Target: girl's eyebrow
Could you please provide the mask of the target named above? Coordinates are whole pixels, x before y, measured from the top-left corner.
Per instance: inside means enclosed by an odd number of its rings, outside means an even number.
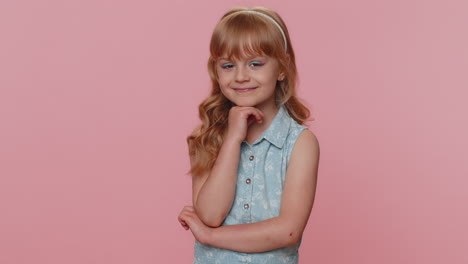
[[[258,55],[253,55],[251,56],[245,57],[240,60],[248,60],[257,59],[261,59],[265,60],[267,58],[266,56]],[[236,60],[234,58],[230,58],[222,57],[217,60],[221,60],[230,61]]]
[[[252,60],[256,59],[263,60],[265,59],[265,57],[259,56],[252,56],[254,57],[250,57],[245,60]]]

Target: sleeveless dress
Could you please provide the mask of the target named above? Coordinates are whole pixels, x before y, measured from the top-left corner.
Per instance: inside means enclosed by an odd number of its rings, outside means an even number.
[[[286,172],[293,147],[299,135],[307,127],[300,125],[289,116],[285,108],[281,107],[268,129],[264,131],[258,139],[250,145],[246,141],[242,142],[235,197],[232,207],[222,225],[233,225],[257,222],[279,216],[282,192],[285,181]],[[296,245],[259,253],[246,253],[228,250],[202,244],[195,240],[193,264],[233,264],[237,263],[270,264],[298,264],[298,251],[302,238]]]

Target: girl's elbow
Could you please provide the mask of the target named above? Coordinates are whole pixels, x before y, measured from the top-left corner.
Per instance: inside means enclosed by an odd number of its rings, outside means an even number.
[[[215,228],[220,227],[224,220],[224,218],[218,217],[213,217],[199,216],[200,220],[206,225],[210,227]]]
[[[218,221],[211,221],[213,222],[209,222],[205,223],[208,227],[215,228],[217,228],[221,226],[222,222]]]
[[[297,244],[301,240],[302,234],[302,232],[296,231],[290,231],[289,234],[286,235],[283,241],[284,247],[292,246]]]
[[[282,225],[281,226],[282,241],[284,245],[284,247],[295,245],[300,242],[301,239],[305,228],[305,225],[304,225],[299,222],[293,220],[295,219],[280,217]]]
[[[207,226],[214,228],[221,226],[222,222],[223,224],[224,219],[223,217],[214,215],[212,213],[201,210],[196,205],[195,207],[195,211],[200,220]]]

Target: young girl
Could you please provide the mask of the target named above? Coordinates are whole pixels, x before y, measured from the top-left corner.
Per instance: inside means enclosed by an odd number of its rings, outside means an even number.
[[[314,134],[301,124],[309,117],[309,110],[296,98],[295,89],[297,73],[294,54],[286,26],[278,14],[267,8],[236,8],[226,13],[218,23],[211,38],[208,68],[212,83],[211,95],[200,104],[199,113],[202,124],[187,138],[191,163],[193,206],[185,206],[177,219],[186,230],[190,229],[195,238],[195,264],[224,263],[298,263],[298,249],[314,202],[319,156],[319,144]]]

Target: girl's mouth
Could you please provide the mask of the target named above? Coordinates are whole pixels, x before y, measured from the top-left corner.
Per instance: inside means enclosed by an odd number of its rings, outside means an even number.
[[[250,88],[232,88],[237,92],[247,92],[255,90],[257,87],[254,87]]]

